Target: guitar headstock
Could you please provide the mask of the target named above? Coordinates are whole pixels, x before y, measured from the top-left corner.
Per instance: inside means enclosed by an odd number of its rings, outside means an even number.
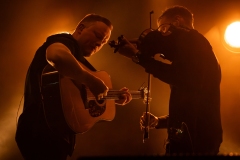
[[[148,103],[149,104],[152,98],[150,96],[149,98],[150,92],[147,87],[140,87],[139,90],[141,92],[141,96],[143,99],[143,103],[146,104]]]

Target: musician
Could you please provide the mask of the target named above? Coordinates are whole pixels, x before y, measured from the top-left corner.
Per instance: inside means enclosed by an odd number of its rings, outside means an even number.
[[[169,104],[169,114],[164,116],[156,116],[151,113],[144,113],[140,119],[140,124],[142,128],[147,126],[153,129],[167,128],[168,136],[166,147],[166,155],[182,155],[186,154],[201,155],[217,155],[222,141],[222,130],[220,114],[220,91],[221,73],[220,66],[209,42],[202,34],[195,30],[193,25],[194,17],[190,10],[183,6],[173,6],[166,9],[157,20],[158,30],[148,32],[144,38],[138,40],[136,43],[138,47],[124,37],[120,43],[118,52],[123,55],[131,59],[137,64],[143,67],[147,73],[149,73],[160,80],[170,85],[171,90]],[[150,115],[150,118],[146,118],[146,115]],[[162,59],[162,62],[159,58],[159,54]]]
[[[62,33],[49,36],[44,44],[38,48],[33,59],[26,76],[24,98],[24,105],[23,112],[20,116],[17,127],[16,136],[16,141],[22,155],[27,160],[64,160],[73,153],[75,144],[75,134],[72,132],[64,128],[58,133],[52,131],[49,126],[49,122],[47,122],[44,107],[41,90],[41,76],[44,68],[48,65],[58,71],[59,75],[70,79],[79,88],[83,86],[87,87],[98,100],[107,95],[109,89],[105,82],[88,70],[96,71],[95,69],[85,58],[93,55],[99,51],[109,40],[113,27],[110,21],[106,18],[96,14],[88,14],[81,20],[72,34]],[[130,102],[132,98],[127,88],[125,87],[119,90],[126,92],[121,95],[119,100],[116,100],[116,104],[125,105]],[[55,119],[57,115],[53,110],[53,114],[49,116]],[[86,66],[89,70],[83,67]],[[62,126],[62,123],[57,125]]]

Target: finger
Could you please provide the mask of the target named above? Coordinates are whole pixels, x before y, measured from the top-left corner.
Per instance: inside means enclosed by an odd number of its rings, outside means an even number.
[[[130,90],[126,87],[124,87],[125,92],[126,91],[128,91]]]
[[[122,100],[126,100],[127,97],[126,94],[122,94],[117,97]]]
[[[98,100],[102,99],[103,98],[103,94],[102,93],[98,95]]]
[[[147,113],[145,112],[144,111],[142,116],[145,120],[147,118],[145,118],[147,115]]]
[[[108,90],[107,88],[102,95],[105,96],[107,96]]]
[[[127,93],[123,95],[125,99],[125,103],[129,103],[132,99],[132,98],[131,94]]]
[[[143,112],[143,116],[148,116],[152,114],[149,112]]]
[[[129,89],[125,87],[124,87],[119,90],[121,91],[128,91]]]
[[[132,99],[132,97],[131,96],[127,96],[126,104],[127,103],[129,103]]]
[[[145,118],[142,116],[140,119],[140,122],[143,126],[145,123]]]
[[[140,128],[142,131],[144,126],[142,120],[140,118]]]

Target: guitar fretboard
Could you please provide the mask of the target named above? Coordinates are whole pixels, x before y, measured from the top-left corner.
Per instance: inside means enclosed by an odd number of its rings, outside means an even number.
[[[107,96],[105,96],[101,99],[106,99],[119,100],[119,97],[123,94],[127,92],[116,90],[109,90]],[[132,96],[132,99],[140,99],[144,97],[144,95],[143,91],[129,91]],[[95,100],[95,98],[92,94],[92,96],[90,96],[89,95],[88,100]]]

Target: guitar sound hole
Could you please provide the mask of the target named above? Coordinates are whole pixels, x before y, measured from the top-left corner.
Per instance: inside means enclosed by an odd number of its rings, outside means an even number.
[[[97,104],[95,100],[90,100],[88,103],[89,114],[93,117],[97,117],[100,116],[105,112],[106,108],[105,102],[104,100],[96,101],[99,103]],[[98,104],[104,104],[104,105],[99,106],[101,105]]]

